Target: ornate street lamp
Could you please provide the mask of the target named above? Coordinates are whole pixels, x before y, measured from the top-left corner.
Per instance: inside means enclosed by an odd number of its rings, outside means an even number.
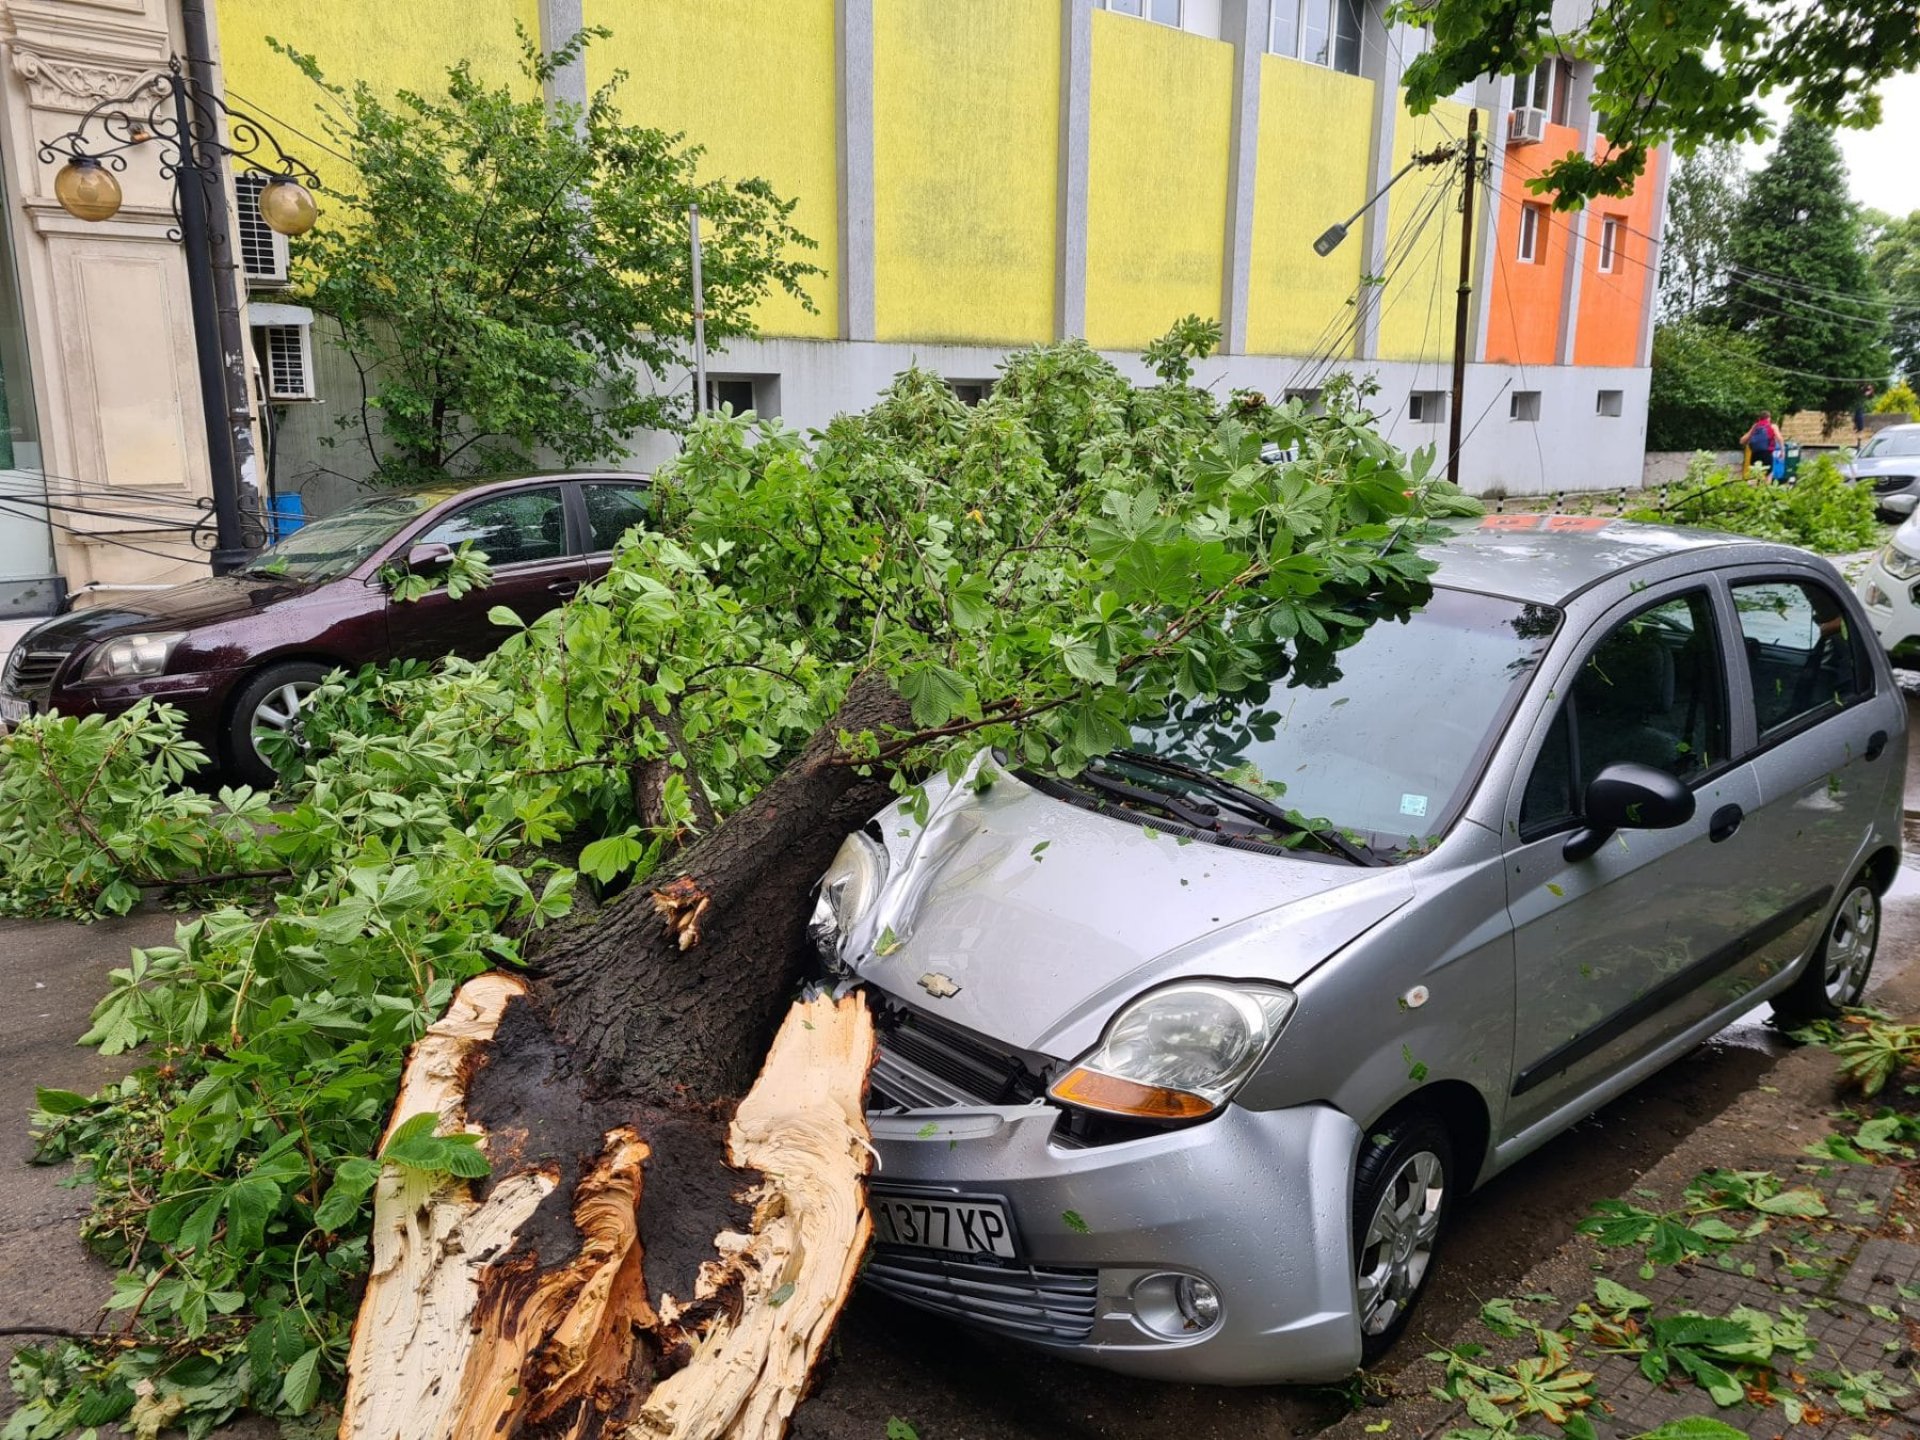
[[[171,234],[183,243],[204,422],[207,435],[215,527],[212,569],[218,575],[237,569],[251,553],[244,540],[231,412],[226,393],[213,260],[213,247],[231,242],[210,223],[223,184],[222,163],[234,159],[248,160],[270,177],[259,198],[262,220],[275,231],[292,237],[310,230],[319,213],[309,187],[320,184],[314,171],[291,156],[257,120],[191,85],[176,58],[165,75],[149,78],[128,96],[96,105],[68,132],[39,144],[41,163],[60,165],[53,187],[59,204],[76,218],[93,223],[111,218],[120,208],[123,194],[115,173],[127,170],[127,152],[157,142],[161,177],[173,181],[173,205],[179,228]],[[227,136],[220,138],[221,119],[226,119]]]

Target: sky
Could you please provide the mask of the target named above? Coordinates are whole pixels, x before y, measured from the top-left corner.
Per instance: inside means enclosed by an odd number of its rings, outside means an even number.
[[[1848,168],[1852,197],[1859,203],[1900,217],[1920,210],[1920,165],[1914,158],[1914,138],[1920,134],[1920,74],[1906,74],[1887,81],[1881,86],[1882,120],[1873,131],[1841,129],[1835,133]],[[1764,145],[1743,147],[1743,156],[1750,169],[1762,166],[1772,146],[1771,140]],[[1783,125],[1788,111],[1778,94],[1763,102],[1777,125]]]

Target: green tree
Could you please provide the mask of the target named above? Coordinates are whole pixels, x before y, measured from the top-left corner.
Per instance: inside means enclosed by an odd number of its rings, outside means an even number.
[[[177,716],[35,720],[0,741],[0,899],[23,909],[117,903],[113,885],[189,880],[196,865],[286,871],[251,911],[225,906],[116,976],[93,1034],[116,1050],[151,1044],[153,1065],[100,1097],[43,1096],[45,1144],[83,1158],[102,1184],[95,1220],[148,1340],[37,1355],[32,1424],[112,1422],[143,1397],[200,1426],[240,1404],[299,1412],[336,1381],[371,1224],[372,1150],[392,1099],[405,1043],[448,1004],[454,982],[495,961],[533,960],[530,994],[470,1073],[487,1077],[494,1196],[548,1173],[558,1226],[535,1220],[489,1271],[513,1276],[473,1325],[551,1327],[564,1309],[532,1302],[573,1257],[566,1218],[599,1172],[594,1152],[623,1128],[668,1139],[646,1170],[684,1235],[702,1240],[741,1223],[714,1182],[727,1104],[752,1079],[772,1027],[802,976],[810,891],[844,837],[890,803],[924,808],[932,780],[990,784],[1004,762],[1072,773],[1179,700],[1309,682],[1375,617],[1420,601],[1432,563],[1418,549],[1432,518],[1478,509],[1339,403],[1323,416],[1185,384],[1216,328],[1188,321],[1154,351],[1163,383],[1137,388],[1080,341],[1014,355],[989,400],[966,408],[936,374],[907,372],[868,414],[840,418],[815,437],[709,417],[657,477],[653,527],[631,534],[602,582],[508,639],[488,661],[366,677],[325,692],[307,719],[303,767],[268,827],[258,795],[194,796],[230,849],[182,851],[180,806],[148,774],[181,759]],[[569,1414],[597,1375],[621,1381],[596,1399],[611,1434],[659,1371],[622,1347],[657,1345],[652,1314],[594,1334],[589,1360],[552,1365],[547,1328],[525,1331],[523,1386],[539,1415]],[[471,1154],[418,1150],[402,1163],[463,1174]],[[555,928],[578,869],[600,902]],[[657,1292],[653,1240],[617,1285]],[[104,858],[89,841],[96,811],[116,840]],[[821,1253],[806,1268],[833,1273],[849,1257]]]
[[[1667,214],[1660,247],[1659,294],[1661,314],[1667,321],[1706,317],[1720,301],[1726,283],[1730,246],[1746,189],[1747,173],[1733,144],[1714,143],[1683,159],[1674,170],[1667,195]]]
[[[444,94],[383,97],[362,82],[350,88],[328,82],[313,59],[279,47],[323,89],[325,126],[353,166],[329,200],[329,219],[296,249],[295,281],[316,309],[338,321],[361,380],[362,398],[339,422],[353,444],[364,445],[385,482],[524,466],[540,455],[575,465],[622,456],[635,430],[682,427],[689,407],[660,381],[684,360],[692,329],[687,207],[699,203],[703,221],[706,333],[713,341],[752,333],[751,308],[776,286],[796,295],[815,268],[794,257],[813,244],[789,223],[793,205],[762,180],[701,181],[701,150],[675,135],[623,122],[614,101],[624,76],[618,73],[583,106],[542,102],[539,87],[604,31],[586,31],[544,56],[523,36],[525,84],[487,86],[463,62],[449,69]]]
[[[1732,271],[1727,285],[1724,315],[1728,326],[1756,337],[1766,362],[1778,368],[1792,408],[1847,411],[1861,394],[1862,383],[1877,383],[1890,370],[1891,358],[1886,346],[1886,311],[1870,275],[1857,206],[1850,200],[1845,168],[1830,131],[1802,113],[1793,116],[1765,167],[1750,182],[1729,253]]]
[[[1764,362],[1757,339],[1698,321],[1680,320],[1659,324],[1654,336],[1648,416],[1647,449],[1661,451],[1725,450],[1737,447],[1741,436],[1761,412],[1783,413],[1786,399],[1779,374]]]
[[[1870,266],[1874,281],[1887,305],[1890,345],[1899,371],[1911,381],[1920,381],[1920,210],[1900,219],[1869,211],[1864,215],[1870,236]]]
[[[1619,0],[1597,5],[1570,31],[1556,30],[1553,0],[1401,0],[1400,13],[1432,26],[1434,45],[1407,69],[1408,102],[1417,114],[1482,75],[1524,74],[1543,61],[1568,55],[1593,65],[1592,103],[1614,148],[1597,159],[1574,151],[1549,165],[1537,189],[1557,191],[1558,204],[1572,209],[1598,194],[1624,194],[1644,171],[1651,147],[1667,141],[1684,153],[1711,141],[1738,142],[1761,138],[1772,128],[1762,101],[1775,92],[1822,124],[1864,128],[1879,123],[1879,83],[1920,67],[1920,0],[1836,0],[1829,4],[1783,7],[1760,0]]]

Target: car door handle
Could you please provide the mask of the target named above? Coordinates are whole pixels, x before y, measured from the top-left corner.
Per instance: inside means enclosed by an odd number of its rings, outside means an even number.
[[[1716,810],[1711,817],[1708,834],[1711,842],[1718,843],[1731,837],[1739,828],[1744,818],[1744,812],[1738,804],[1727,804]]]
[[[570,598],[580,590],[580,582],[572,579],[562,579],[550,583],[546,588],[551,592],[563,598]]]
[[[1876,730],[1869,738],[1865,751],[1865,760],[1872,761],[1877,759],[1884,750],[1888,740],[1888,733],[1884,730]]]

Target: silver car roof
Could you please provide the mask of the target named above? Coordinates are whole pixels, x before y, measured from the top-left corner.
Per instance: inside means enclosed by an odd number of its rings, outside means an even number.
[[[1762,544],[1742,536],[1599,517],[1554,515],[1492,514],[1473,519],[1443,522],[1450,535],[1421,546],[1422,553],[1438,563],[1432,583],[1463,590],[1555,605],[1622,571],[1690,552],[1725,551],[1718,561],[1803,556],[1789,547]]]

